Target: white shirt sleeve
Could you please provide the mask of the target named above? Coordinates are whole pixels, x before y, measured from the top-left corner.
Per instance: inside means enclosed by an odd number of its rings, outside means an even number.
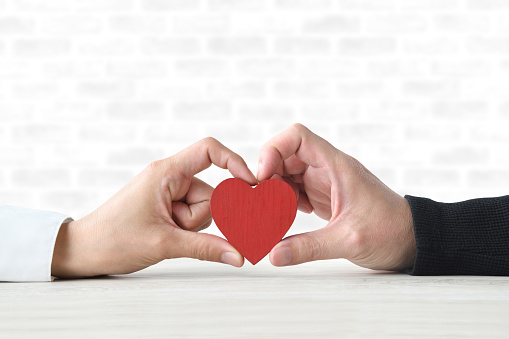
[[[51,272],[51,266],[54,247],[60,227],[63,223],[72,221],[72,219],[64,215],[53,212],[36,210],[4,205],[0,205],[0,281],[52,281]]]

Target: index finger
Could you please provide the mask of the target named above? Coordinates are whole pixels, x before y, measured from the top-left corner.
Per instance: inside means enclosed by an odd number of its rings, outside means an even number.
[[[280,163],[294,155],[301,161],[307,165],[314,167],[321,167],[325,165],[326,158],[324,154],[328,153],[327,151],[334,148],[331,144],[317,135],[301,124],[294,124],[281,133],[275,136],[264,145],[260,151],[257,177],[259,181],[267,180],[275,174]]]
[[[257,182],[252,172],[250,171],[242,157],[229,149],[212,137],[208,137],[197,142],[185,149],[170,158],[172,162],[183,175],[187,177],[191,177],[211,166],[213,164],[221,168],[226,169],[235,177],[243,180],[254,186]]]

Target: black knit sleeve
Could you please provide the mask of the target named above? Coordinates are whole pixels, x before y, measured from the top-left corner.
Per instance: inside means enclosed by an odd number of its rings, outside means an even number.
[[[429,199],[410,196],[404,196],[409,203],[412,213],[417,249],[417,255],[413,268],[406,270],[406,274],[419,275],[509,275],[509,196],[477,199],[456,203],[440,203]]]

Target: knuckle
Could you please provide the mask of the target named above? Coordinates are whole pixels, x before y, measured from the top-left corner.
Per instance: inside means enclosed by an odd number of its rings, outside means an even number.
[[[147,166],[146,170],[150,172],[154,172],[160,170],[160,169],[162,166],[162,162],[161,160],[157,160],[152,162]]]
[[[322,258],[323,257],[323,253],[322,246],[319,245],[321,244],[316,243],[312,243],[312,244],[309,249],[310,256],[312,260],[317,260]]]
[[[200,260],[210,260],[213,256],[213,252],[211,246],[202,241],[199,241],[193,249],[193,257]]]
[[[308,131],[307,127],[300,123],[295,123],[291,125],[291,128],[295,130],[300,133],[304,133]]]
[[[299,253],[302,258],[306,258],[307,261],[311,261],[316,260],[323,258],[324,252],[322,244],[313,237],[309,235],[304,235],[301,239],[301,244],[300,249],[301,253]]]
[[[350,181],[353,185],[357,179],[361,175],[367,173],[366,167],[355,158],[346,154],[341,152],[337,152],[336,157],[334,162],[337,166],[337,170],[342,172],[346,181]]]
[[[212,137],[206,137],[204,138],[200,141],[208,146],[213,146],[219,144],[219,141],[216,139]]]
[[[307,127],[300,123],[294,123],[294,124],[290,126],[290,128],[291,132],[297,135],[301,136],[301,138],[305,138],[310,135],[310,131]]]
[[[351,156],[346,156],[344,157],[343,157],[345,162],[347,162],[350,168],[351,168],[357,172],[362,172],[366,170],[366,169],[362,164],[361,162],[360,162],[355,158]]]
[[[349,252],[352,257],[356,257],[362,254],[364,251],[367,245],[367,237],[365,233],[360,231],[351,231],[348,235],[346,239],[346,247],[348,248]]]

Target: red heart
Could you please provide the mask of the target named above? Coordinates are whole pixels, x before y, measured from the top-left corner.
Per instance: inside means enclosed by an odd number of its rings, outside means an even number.
[[[233,178],[222,181],[214,190],[210,201],[212,216],[218,228],[231,244],[248,260],[254,265],[267,255],[270,251],[285,235],[294,221],[297,210],[297,203],[294,191],[286,182],[278,179],[271,179],[262,182],[254,188],[242,180]]]

